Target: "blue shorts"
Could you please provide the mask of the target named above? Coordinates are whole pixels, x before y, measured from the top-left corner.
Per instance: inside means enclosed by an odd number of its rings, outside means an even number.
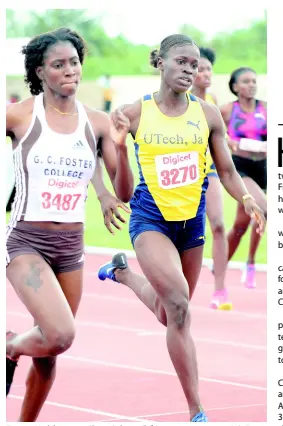
[[[206,215],[204,214],[199,215],[194,218],[184,221],[169,221],[161,220],[155,221],[145,217],[142,213],[138,214],[134,211],[133,211],[130,218],[129,231],[131,240],[133,247],[137,237],[144,232],[149,231],[154,231],[159,232],[167,236],[173,243],[179,252],[180,252],[203,245],[205,242],[205,233]]]

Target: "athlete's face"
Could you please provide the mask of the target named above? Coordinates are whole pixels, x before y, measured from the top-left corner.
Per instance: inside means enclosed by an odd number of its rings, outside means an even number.
[[[44,59],[44,64],[42,67],[38,67],[37,72],[43,82],[43,86],[45,85],[53,92],[63,97],[66,97],[74,95],[80,82],[82,69],[76,48],[69,42],[59,42],[48,49]]]
[[[199,63],[198,69],[198,73],[194,82],[194,86],[203,89],[209,88],[211,84],[212,72],[212,65],[210,61],[208,59],[204,58],[200,58]]]
[[[251,99],[255,97],[257,89],[257,82],[256,75],[253,71],[248,71],[243,73],[238,77],[237,81],[234,85],[234,89],[238,96],[238,97],[241,96],[242,98]]]
[[[176,93],[184,93],[191,87],[198,73],[198,65],[200,56],[198,48],[194,45],[186,45],[182,46],[175,46],[169,49],[165,58],[159,58],[158,67],[161,71],[163,79],[168,86]]]

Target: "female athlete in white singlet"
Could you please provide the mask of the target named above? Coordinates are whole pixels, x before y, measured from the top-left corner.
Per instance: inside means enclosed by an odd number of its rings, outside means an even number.
[[[129,121],[121,112],[112,120],[103,112],[91,110],[76,100],[76,91],[81,78],[82,65],[85,54],[85,44],[77,33],[65,28],[34,37],[24,49],[26,76],[25,80],[33,96],[19,103],[7,105],[7,134],[12,140],[16,181],[16,194],[7,231],[6,248],[7,277],[21,300],[34,318],[34,327],[24,334],[6,333],[6,394],[8,394],[19,358],[23,355],[32,357],[33,362],[26,381],[26,391],[19,419],[20,422],[32,422],[36,420],[55,379],[56,356],[66,351],[72,344],[75,334],[74,317],[78,308],[82,292],[84,254],[83,237],[85,206],[88,186],[91,181],[97,189],[100,177],[96,174],[97,146],[99,141],[103,159],[117,197],[126,203],[131,198],[133,190],[133,176],[129,165],[126,144]]]

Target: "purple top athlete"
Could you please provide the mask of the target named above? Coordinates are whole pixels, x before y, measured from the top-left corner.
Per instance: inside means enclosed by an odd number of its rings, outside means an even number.
[[[266,153],[267,145],[267,109],[266,102],[256,99],[257,83],[257,77],[255,71],[247,67],[243,67],[234,71],[231,75],[229,83],[229,87],[232,93],[237,96],[237,100],[221,107],[221,112],[226,125],[230,140],[228,142],[233,152],[233,161],[238,172],[242,177],[249,191],[253,196],[266,215],[267,207],[266,195],[267,183]],[[246,214],[240,204],[238,204],[237,214],[233,227],[228,236],[229,246],[229,260],[231,259],[248,227],[251,219]],[[253,226],[251,237],[247,266],[244,272],[242,280],[247,288],[253,288],[256,286],[255,277],[255,256],[260,240],[260,236],[256,231],[255,227]]]
[[[262,101],[255,100],[255,109],[252,111],[246,111],[242,109],[239,100],[232,103],[232,110],[229,122],[228,123],[228,134],[233,141],[237,141],[239,142],[244,138],[261,141],[266,141],[267,135],[267,114],[266,107]]]

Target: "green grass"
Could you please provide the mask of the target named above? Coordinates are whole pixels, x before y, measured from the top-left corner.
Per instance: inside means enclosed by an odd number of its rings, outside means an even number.
[[[85,241],[86,245],[91,245],[95,246],[116,248],[120,250],[123,249],[132,249],[132,247],[128,232],[128,223],[124,225],[121,231],[115,229],[115,236],[111,235],[104,226],[104,224],[100,208],[100,204],[97,200],[93,188],[90,188],[89,196],[86,208],[86,222]],[[224,213],[226,230],[229,230],[233,223],[236,211],[236,203],[225,191],[224,198],[224,203],[225,209]],[[238,249],[233,258],[233,260],[240,261],[246,261],[249,246],[250,230],[244,237]],[[266,233],[261,240],[257,255],[257,263],[266,263],[266,254],[267,250],[266,245]],[[210,230],[209,223],[207,223],[207,238],[205,246],[204,254],[206,258],[211,258],[212,252],[212,238]],[[128,142],[131,165],[135,175],[136,182],[138,182],[138,172],[134,154],[133,145],[130,140]],[[105,176],[108,188],[111,190],[111,185],[105,171]],[[122,211],[122,215],[127,219],[128,214]]]
[[[94,190],[90,185],[89,195],[86,206],[86,218],[85,241],[86,245],[93,246],[115,248],[119,250],[128,249],[132,250],[132,246],[129,238],[128,229],[129,215],[122,210],[122,214],[127,221],[127,224],[122,224],[123,229],[120,231],[114,228],[115,232],[114,236],[105,228],[99,202],[96,198]],[[236,209],[236,203],[225,191],[224,196],[224,204],[225,208],[224,215],[226,230],[228,231],[232,225],[234,220]],[[241,261],[246,261],[249,246],[250,230],[244,237],[238,249],[232,260]],[[261,241],[257,254],[257,263],[266,263],[267,244],[266,232]],[[136,182],[138,182],[138,171],[134,154],[133,144],[129,136],[128,145],[131,165],[135,175]],[[204,255],[207,259],[212,257],[212,238],[210,230],[209,223],[207,223],[207,238],[205,246]],[[105,171],[104,177],[108,188],[113,192],[108,176]],[[9,216],[7,213],[7,221]]]

